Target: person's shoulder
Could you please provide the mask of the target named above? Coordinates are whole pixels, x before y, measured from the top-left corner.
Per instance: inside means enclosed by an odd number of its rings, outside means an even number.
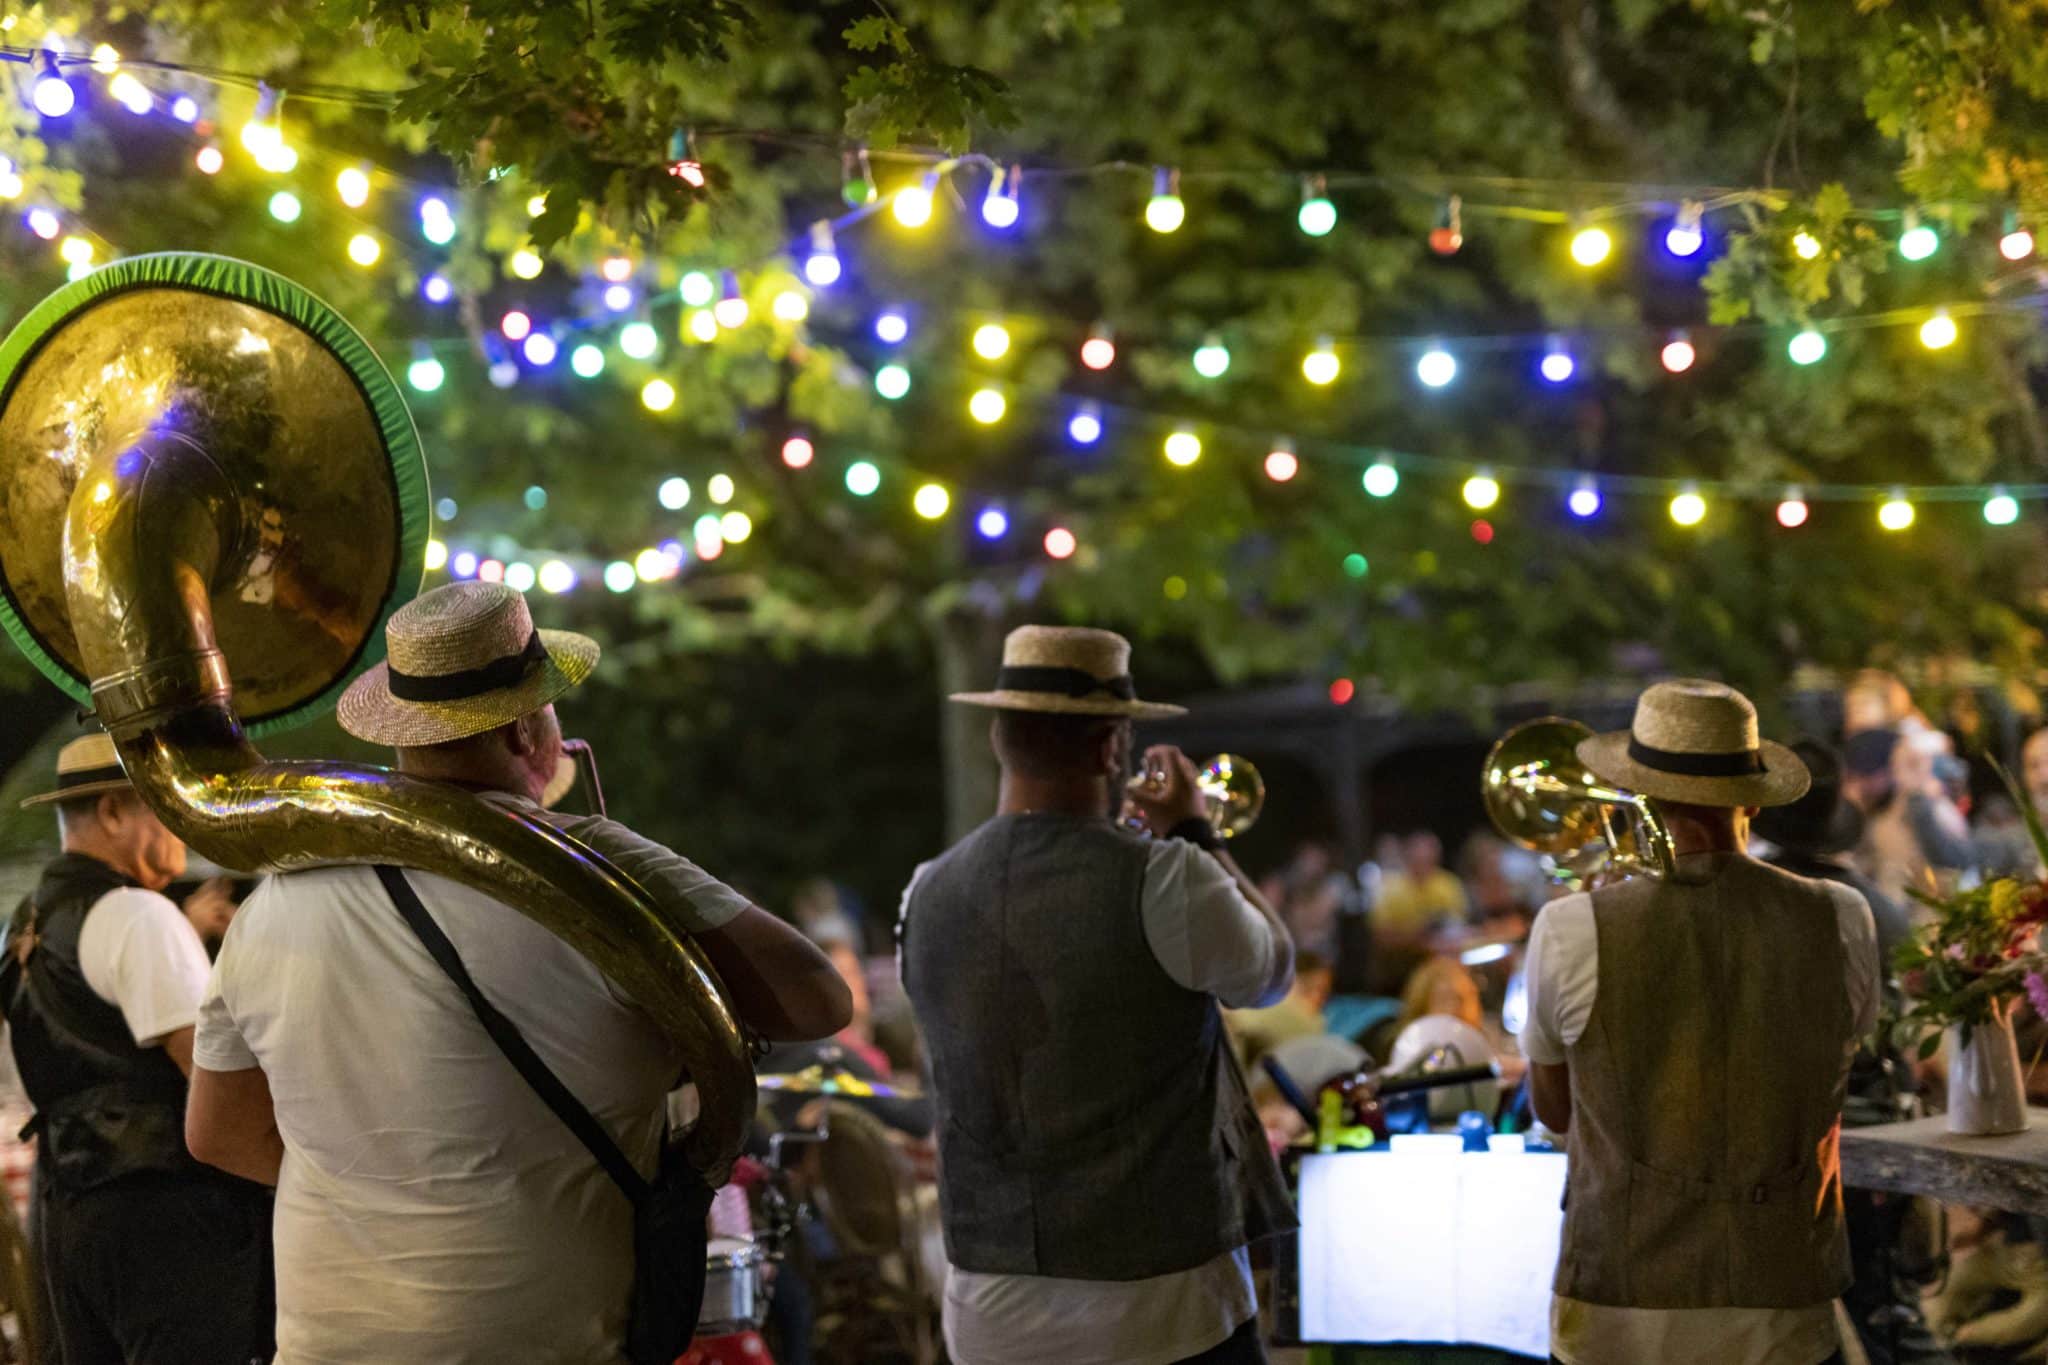
[[[1561,943],[1570,943],[1593,938],[1594,931],[1594,907],[1591,893],[1580,891],[1562,896],[1539,907],[1530,930],[1530,945],[1548,947]]]
[[[183,916],[177,904],[161,893],[138,886],[122,886],[109,891],[93,904],[88,911],[88,923],[112,926],[175,918],[182,922]]]

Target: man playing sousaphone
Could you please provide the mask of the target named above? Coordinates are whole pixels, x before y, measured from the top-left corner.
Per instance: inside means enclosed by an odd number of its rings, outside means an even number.
[[[943,1316],[950,1357],[964,1365],[1078,1361],[1262,1361],[1246,1243],[1293,1223],[1285,1193],[1233,1060],[1216,1007],[1271,1004],[1288,989],[1294,953],[1287,931],[1230,859],[1206,819],[1193,765],[1175,748],[1152,749],[1146,763],[1164,779],[1129,798],[1152,838],[1121,828],[1134,719],[1179,713],[1136,698],[1126,641],[1106,631],[1025,626],[1008,636],[996,690],[951,699],[995,710],[991,736],[1002,770],[997,816],[914,875],[900,922],[902,976],[931,1055],[940,1144],[940,1200],[949,1266]]]
[[[1758,808],[1794,802],[1808,787],[1808,771],[1789,748],[1759,739],[1755,708],[1737,691],[1716,682],[1681,680],[1654,685],[1640,697],[1631,731],[1592,737],[1578,747],[1579,760],[1602,780],[1649,798],[1671,836],[1674,872],[1667,878],[1639,878],[1555,901],[1538,916],[1527,954],[1529,1017],[1521,1042],[1532,1063],[1534,1108],[1547,1127],[1568,1134],[1570,1178],[1552,1318],[1552,1355],[1566,1365],[1813,1365],[1840,1360],[1832,1302],[1850,1283],[1838,1145],[1846,1079],[1858,1039],[1874,1027],[1879,996],[1875,930],[1863,898],[1846,886],[1805,880],[1747,857],[1749,823]]]
[[[327,1365],[501,1365],[515,1361],[618,1361],[636,1267],[632,1208],[595,1150],[604,1141],[646,1180],[663,1134],[664,1100],[682,1063],[651,1019],[569,943],[481,892],[425,872],[347,865],[270,877],[249,899],[229,929],[201,1015],[187,1132],[194,1154],[224,1169],[276,1185],[279,1360]],[[536,804],[558,774],[562,740],[552,704],[593,672],[598,645],[570,632],[535,629],[522,595],[502,585],[466,581],[428,592],[394,614],[386,630],[390,661],[365,673],[340,701],[339,720],[356,737],[395,747],[401,773],[465,787],[528,818],[545,819],[610,861],[685,924],[718,971],[742,1020],[769,1039],[829,1037],[849,1018],[849,993],[830,962],[797,933],[677,854],[603,817],[549,814]],[[602,1133],[594,1143],[530,1086],[531,1065],[481,1020],[490,1006]]]

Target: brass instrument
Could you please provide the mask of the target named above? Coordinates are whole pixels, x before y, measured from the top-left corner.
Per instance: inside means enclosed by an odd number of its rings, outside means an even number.
[[[415,593],[426,533],[426,477],[417,437],[395,383],[359,336],[323,304],[272,272],[219,257],[169,253],[120,260],[51,295],[0,344],[0,623],[51,681],[96,710],[141,795],[176,834],[214,863],[254,872],[384,862],[446,875],[531,916],[621,984],[683,1054],[702,1099],[702,1117],[686,1141],[688,1155],[714,1186],[724,1181],[756,1101],[749,1045],[716,973],[686,931],[614,865],[544,822],[448,785],[342,762],[268,762],[248,738],[311,719],[383,651],[382,622]]]
[[[1552,856],[1562,879],[1580,886],[1599,874],[1670,876],[1674,857],[1668,832],[1647,798],[1610,786],[1586,768],[1575,753],[1579,744],[1594,733],[1579,722],[1548,716],[1515,726],[1494,745],[1485,762],[1481,791],[1491,821],[1506,838],[1526,848]]]
[[[1253,827],[1262,812],[1266,790],[1261,774],[1250,761],[1240,756],[1224,753],[1211,757],[1197,766],[1196,788],[1202,794],[1207,820],[1224,839],[1234,838]],[[1167,779],[1163,772],[1149,771],[1131,779],[1128,789],[1139,793],[1163,789]]]

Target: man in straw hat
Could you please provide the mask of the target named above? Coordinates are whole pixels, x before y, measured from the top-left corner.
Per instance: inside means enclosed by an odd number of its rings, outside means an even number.
[[[1216,1004],[1245,1007],[1276,1002],[1291,984],[1293,948],[1285,928],[1230,859],[1206,820],[1193,766],[1176,748],[1150,749],[1146,761],[1165,781],[1128,797],[1151,839],[1116,823],[1127,796],[1133,720],[1180,713],[1136,698],[1126,640],[1107,631],[1024,626],[1007,637],[996,690],[951,699],[995,710],[991,737],[1002,770],[998,815],[917,873],[905,895],[900,930],[903,979],[930,1052],[940,1135],[940,1201],[949,1265],[943,1320],[951,1358],[965,1365],[1066,1361],[1262,1361],[1246,1244],[1292,1223],[1285,1193],[1227,1043]]]
[[[1676,867],[1670,878],[1638,878],[1551,903],[1538,918],[1527,954],[1529,1017],[1521,1042],[1532,1063],[1534,1107],[1546,1125],[1569,1136],[1570,1177],[1552,1323],[1553,1357],[1570,1365],[1808,1365],[1840,1359],[1832,1302],[1850,1283],[1837,1142],[1850,1059],[1877,1019],[1878,979],[1874,929],[1865,901],[1848,886],[1806,880],[1747,857],[1750,818],[1761,808],[1789,804],[1808,790],[1808,769],[1789,748],[1760,739],[1753,705],[1722,683],[1684,680],[1655,684],[1639,698],[1631,730],[1587,739],[1577,754],[1599,778],[1649,798],[1670,832]]]
[[[232,922],[203,1011],[188,1137],[202,1159],[276,1184],[280,1358],[333,1365],[502,1365],[509,1361],[614,1362],[621,1356],[635,1265],[632,1209],[583,1144],[528,1088],[368,867],[334,867],[269,878]],[[548,814],[537,803],[557,774],[562,741],[552,704],[593,672],[599,648],[582,635],[534,628],[524,596],[503,585],[464,581],[428,592],[393,615],[387,628],[388,662],[369,671],[342,697],[338,718],[354,736],[395,747],[401,772],[465,786],[530,818],[545,818],[613,861],[689,927],[729,988],[741,1017],[768,1038],[807,1039],[833,1034],[849,1015],[847,991],[830,962],[798,934],[676,854],[602,817]],[[526,917],[450,880],[416,871],[402,874],[482,992],[643,1173],[652,1171],[681,1062],[649,1019],[579,953]]]
[[[204,947],[178,907],[159,893],[185,869],[185,850],[128,783],[109,737],[96,733],[62,747],[54,787],[22,804],[54,807],[63,849],[16,912],[0,954],[0,989],[19,1073],[36,1113],[31,1127],[38,1141],[32,1233],[53,1319],[43,1330],[59,1360],[87,1365],[128,1361],[167,1365],[240,1365],[271,1356],[270,1200],[267,1190],[203,1166],[187,1152],[182,1131],[196,1026],[209,968]]]

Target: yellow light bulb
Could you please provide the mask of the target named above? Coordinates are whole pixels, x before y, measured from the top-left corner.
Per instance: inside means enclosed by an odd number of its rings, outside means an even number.
[[[522,248],[514,253],[509,264],[510,272],[517,278],[530,280],[537,277],[542,271],[544,263],[539,254],[528,248]]]
[[[944,487],[935,483],[929,483],[917,488],[913,498],[913,507],[918,516],[926,520],[936,520],[944,516],[950,507],[950,495]]]
[[[1939,311],[1922,324],[1919,333],[1920,342],[1929,349],[1943,349],[1953,344],[1959,338],[1958,326],[1946,311]]]
[[[972,346],[977,355],[989,360],[999,359],[1008,352],[1012,339],[1006,328],[999,324],[989,323],[977,328],[972,337]]]
[[[1886,531],[1901,531],[1911,526],[1915,519],[1915,509],[1912,503],[1901,496],[1896,495],[1880,506],[1878,514],[1879,525]]]
[[[367,233],[360,233],[352,237],[347,248],[350,258],[359,265],[365,267],[375,264],[381,255],[381,245],[375,237]]]
[[[1334,351],[1325,346],[1309,353],[1302,362],[1302,370],[1305,377],[1310,383],[1320,386],[1331,384],[1337,378],[1341,368],[1339,359]]]
[[[969,409],[971,416],[982,425],[991,425],[1001,420],[1006,411],[1007,404],[1002,392],[985,388],[975,392],[970,398]]]
[[[349,167],[339,172],[336,182],[338,196],[347,206],[360,208],[366,204],[370,193],[370,181],[366,173],[355,167]]]
[[[1461,490],[1464,501],[1473,510],[1483,511],[1492,508],[1498,501],[1500,494],[1500,485],[1491,475],[1479,474],[1467,479]]]
[[[1182,429],[1170,434],[1164,444],[1164,453],[1167,460],[1177,467],[1186,468],[1199,461],[1203,446],[1198,436]]]
[[[1570,244],[1570,250],[1574,261],[1583,267],[1595,266],[1606,260],[1611,252],[1613,243],[1610,235],[1605,229],[1597,227],[1586,227],[1574,234]]]
[[[1672,499],[1669,508],[1670,517],[1677,525],[1689,527],[1697,525],[1705,518],[1707,508],[1705,501],[1697,492],[1686,491],[1681,493]]]
[[[1792,239],[1793,250],[1800,259],[1807,260],[1816,259],[1822,252],[1822,243],[1808,231],[1800,230]]]
[[[90,264],[94,257],[95,250],[91,240],[77,236],[68,236],[60,245],[60,258],[72,265]]]
[[[641,390],[641,401],[648,410],[655,412],[665,412],[673,406],[676,396],[673,386],[665,380],[658,378],[648,380]]]

